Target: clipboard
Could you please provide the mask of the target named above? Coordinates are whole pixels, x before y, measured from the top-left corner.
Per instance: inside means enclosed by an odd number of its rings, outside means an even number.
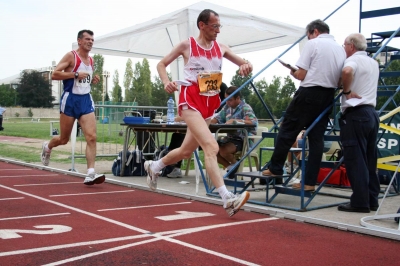
[[[277,60],[284,66],[289,69],[293,71],[297,71],[299,69],[295,66],[293,66],[285,62],[280,59]]]

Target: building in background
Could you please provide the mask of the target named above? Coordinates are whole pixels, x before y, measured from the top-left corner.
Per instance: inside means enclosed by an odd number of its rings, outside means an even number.
[[[10,85],[12,88],[16,89],[18,86],[20,82],[21,73],[25,71],[29,73],[29,72],[33,71],[37,71],[48,81],[51,86],[52,92],[52,96],[56,99],[52,102],[55,108],[59,108],[59,104],[61,95],[63,91],[63,85],[62,81],[56,80],[52,80],[51,77],[52,73],[56,66],[56,62],[52,60],[52,64],[51,66],[34,69],[26,69],[22,71],[18,74],[8,77],[4,79],[0,80],[0,84]]]

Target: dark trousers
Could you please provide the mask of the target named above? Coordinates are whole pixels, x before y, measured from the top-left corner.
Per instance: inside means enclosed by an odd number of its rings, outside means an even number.
[[[378,197],[380,189],[380,183],[376,172],[377,168],[377,137],[379,126],[379,118],[373,106],[364,105],[351,108],[347,108],[339,121],[341,131],[340,135],[343,148],[344,163],[346,168],[347,175],[349,179],[353,192],[350,199],[351,206],[356,207],[363,207],[378,206]]]
[[[296,140],[297,135],[304,129],[309,127],[316,119],[333,101],[335,88],[326,88],[317,86],[315,87],[300,87],[296,92],[293,99],[287,108],[286,113],[278,134],[275,148],[268,167],[273,174],[283,174],[283,168],[288,152]],[[305,184],[313,186],[316,184],[318,174],[320,167],[324,145],[323,136],[327,127],[331,110],[329,110],[319,121],[308,134],[309,150],[308,161],[306,165],[305,180]]]
[[[170,144],[168,147],[169,152],[170,151],[175,149],[181,146],[185,137],[185,134],[179,133],[173,133],[171,137]],[[180,168],[182,163],[182,159],[181,161],[179,161],[174,165],[179,168]]]
[[[3,117],[4,116],[0,115],[0,130],[3,130],[2,124],[3,122]]]

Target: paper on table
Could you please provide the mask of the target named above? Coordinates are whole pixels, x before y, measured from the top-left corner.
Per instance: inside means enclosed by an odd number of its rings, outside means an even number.
[[[289,64],[285,62],[280,59],[277,60],[284,66],[293,71],[297,71],[298,69],[298,68]]]
[[[177,83],[176,84],[184,86],[188,86],[192,85],[192,83],[188,81],[184,80],[177,80],[173,82]]]
[[[346,99],[346,104],[348,104],[354,107],[355,106],[359,105],[365,100],[361,98],[362,99],[356,98],[352,98],[347,100]]]

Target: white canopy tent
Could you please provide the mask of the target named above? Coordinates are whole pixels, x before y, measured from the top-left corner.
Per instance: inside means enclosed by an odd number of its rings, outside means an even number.
[[[143,23],[110,33],[96,38],[91,52],[99,54],[152,59],[162,59],[175,45],[191,36],[197,37],[199,32],[197,25],[197,18],[200,12],[205,9],[211,9],[219,14],[221,25],[224,25],[217,39],[217,41],[229,46],[236,54],[251,52],[292,44],[305,34],[305,29],[280,22],[256,16],[236,10],[224,7],[203,1]],[[179,79],[183,76],[183,63],[181,57],[170,65],[171,74],[174,80]],[[73,49],[77,49],[77,43],[73,43]]]
[[[197,26],[197,18],[200,12],[205,9],[211,9],[219,14],[220,22],[223,27],[217,39],[219,42],[229,46],[236,54],[252,52],[292,44],[305,34],[305,29],[280,22],[248,14],[240,11],[202,1],[192,5],[154,19],[149,21],[98,37],[96,37],[91,52],[98,54],[153,59],[161,59],[170,52],[173,47],[182,41],[187,39],[191,36],[197,37],[199,33]],[[170,64],[170,70],[173,80],[183,79],[183,60],[181,57]],[[199,173],[197,163],[196,166],[196,190],[197,192],[199,181]],[[73,49],[77,49],[77,43],[73,43]]]

